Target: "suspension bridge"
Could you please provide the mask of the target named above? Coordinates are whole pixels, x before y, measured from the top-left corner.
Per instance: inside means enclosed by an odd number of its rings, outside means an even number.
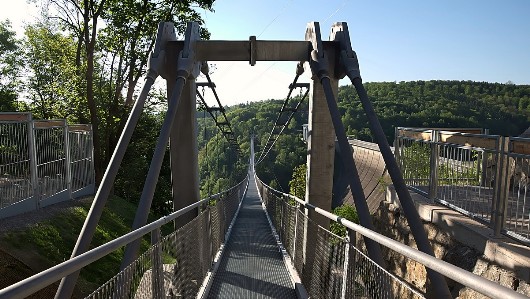
[[[172,23],[160,24],[145,83],[131,113],[96,195],[70,259],[0,291],[0,298],[23,298],[61,279],[55,298],[71,298],[80,269],[125,245],[125,252],[120,272],[87,298],[381,298],[452,298],[446,279],[457,281],[483,295],[494,298],[528,298],[522,294],[436,258],[413,202],[400,169],[362,84],[357,57],[351,46],[347,23],[337,23],[332,27],[329,41],[322,41],[319,23],[308,23],[304,41],[262,41],[252,37],[247,41],[204,41],[199,38],[199,24],[189,22],[184,40],[177,40]],[[200,200],[198,190],[198,162],[195,120],[195,102],[197,95],[207,105],[197,92],[197,86],[209,87],[214,91],[218,107],[205,107],[231,146],[238,151],[238,144],[207,70],[207,61],[248,61],[252,66],[258,61],[300,61],[288,95],[264,147],[256,156],[252,138],[248,172],[245,179],[230,189]],[[103,245],[89,250],[90,243],[120,165],[150,89],[159,75],[167,80],[169,104],[146,179],[131,232]],[[377,233],[371,218],[367,199],[373,192],[366,194],[335,101],[339,79],[348,76],[358,93],[384,161],[384,169],[390,177],[418,248],[412,248]],[[307,188],[305,200],[275,190],[260,180],[255,168],[270,151],[300,104],[289,105],[290,94],[296,88],[306,88],[302,101],[309,95],[309,123]],[[330,213],[333,178],[333,160],[336,141],[340,149],[344,176],[358,213],[360,225]],[[161,166],[168,143],[170,148],[174,212],[151,223],[146,222]],[[388,271],[382,248],[396,252],[425,266],[430,283],[426,292],[421,292]],[[152,247],[139,255],[139,238],[151,234]],[[347,236],[339,236],[328,231],[332,221],[346,228]],[[297,82],[305,67],[311,71],[313,83]],[[160,227],[173,222],[174,232],[162,237]],[[202,71],[209,81],[199,84],[196,79]]]

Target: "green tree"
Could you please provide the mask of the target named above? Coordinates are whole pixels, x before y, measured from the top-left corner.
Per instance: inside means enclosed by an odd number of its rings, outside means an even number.
[[[335,208],[332,212],[336,215],[347,220],[351,221],[355,223],[359,223],[358,215],[354,206],[350,204],[345,204]],[[347,234],[347,228],[340,224],[336,222],[332,221],[330,224],[330,228],[331,232],[341,237],[345,237]]]
[[[19,90],[20,81],[18,80],[21,64],[20,41],[16,39],[16,33],[11,28],[10,20],[0,21],[0,99],[0,111],[13,111],[17,109],[17,105],[16,101],[18,97],[17,94]]]
[[[307,164],[301,164],[295,168],[292,175],[292,179],[289,182],[290,194],[291,194],[301,199],[305,199],[306,187],[306,186]]]
[[[60,118],[77,118],[85,112],[79,107],[79,101],[76,89],[78,85],[75,67],[72,62],[75,58],[76,45],[74,40],[70,36],[66,36],[59,32],[50,24],[39,23],[31,26],[27,26],[25,32],[26,37],[25,44],[25,61],[29,71],[27,75],[27,87],[29,96],[32,101],[30,106],[36,117],[45,119]]]
[[[61,27],[76,38],[76,53],[74,61],[76,73],[80,79],[78,91],[79,97],[85,102],[88,109],[89,120],[93,128],[96,174],[96,179],[100,180],[114,148],[121,130],[125,122],[128,109],[133,102],[138,82],[145,70],[148,55],[153,46],[158,21],[175,21],[178,33],[183,33],[187,21],[192,19],[201,21],[200,14],[195,11],[199,9],[211,9],[213,0],[186,1],[175,0],[167,1],[143,0],[129,0],[125,1],[109,0],[49,0],[47,13],[50,20],[58,20]],[[103,20],[106,25],[102,27]],[[207,37],[206,30],[204,36]]]

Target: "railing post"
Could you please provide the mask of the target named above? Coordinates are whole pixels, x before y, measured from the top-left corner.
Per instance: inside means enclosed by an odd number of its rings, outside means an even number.
[[[438,145],[439,139],[439,130],[432,130],[431,135],[431,142],[430,147],[431,151],[430,154],[430,165],[429,188],[429,198],[433,199],[436,198],[437,194],[439,179],[439,173],[438,169],[439,163],[439,156],[440,146]]]
[[[487,172],[488,170],[488,153],[485,151],[482,152],[481,170],[481,174],[480,185],[484,187],[491,187],[491,181],[486,180],[490,177]],[[489,129],[484,129],[484,133],[485,135],[489,135]]]
[[[161,233],[160,230],[160,226],[151,232],[151,244],[153,248],[151,255],[152,263],[151,282],[152,292],[153,298],[165,298],[164,281],[163,273],[164,274],[162,259],[162,250],[160,242],[160,237]]]
[[[36,142],[34,134],[34,122],[31,113],[28,118],[27,127],[28,132],[27,136],[28,140],[28,149],[29,153],[31,183],[34,201],[35,201],[35,209],[38,209],[40,206],[40,191],[38,179],[37,166],[36,146]]]
[[[66,185],[68,195],[68,199],[73,199],[72,192],[72,174],[71,151],[69,133],[69,127],[65,120],[63,129],[64,133],[64,137],[65,143],[64,142],[65,152],[66,176],[66,181],[67,187]]]
[[[400,133],[399,127],[395,127],[394,130],[394,155],[397,162],[401,169],[402,169],[402,167],[400,155],[400,146],[399,131]]]
[[[353,236],[353,240],[355,243],[355,232],[353,232],[349,229],[347,229],[348,235],[346,238],[346,247],[344,255],[343,274],[342,285],[341,294],[341,298],[343,299],[347,298],[347,291],[348,273],[348,269],[350,261],[350,248],[352,240],[352,236]]]
[[[298,218],[300,206],[300,203],[299,203],[295,201],[295,215],[294,234],[293,240],[292,259],[294,264],[296,264],[296,245],[297,241],[298,223]]]
[[[508,155],[509,149],[509,137],[499,137],[499,145],[497,153],[497,166],[495,178],[495,184],[492,212],[492,221],[495,237],[500,237],[501,230],[504,226],[504,222],[506,218],[506,208],[509,189],[510,169],[510,159]]]

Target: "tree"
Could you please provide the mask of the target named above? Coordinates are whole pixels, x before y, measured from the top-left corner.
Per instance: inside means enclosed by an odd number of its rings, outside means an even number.
[[[350,204],[345,204],[335,208],[332,212],[336,215],[340,217],[355,223],[359,223],[358,215],[354,206]],[[330,224],[330,231],[335,234],[341,237],[345,237],[347,234],[347,228],[341,224],[333,221]]]
[[[301,199],[305,199],[306,187],[306,183],[307,165],[305,164],[301,164],[295,168],[292,175],[292,179],[289,182],[290,194],[291,194]]]
[[[77,81],[84,85],[79,89],[79,97],[86,101],[93,129],[96,178],[99,181],[108,162],[126,118],[126,114],[133,102],[137,84],[145,69],[149,52],[152,49],[158,22],[163,21],[174,21],[179,34],[184,32],[187,20],[193,19],[201,21],[200,15],[194,9],[211,9],[213,0],[186,1],[176,0],[161,1],[149,0],[48,0],[49,6],[55,8],[48,11],[50,20],[58,20],[63,29],[68,30],[76,39],[76,51],[75,62],[76,74],[83,80]],[[105,28],[101,28],[102,20],[105,24]],[[208,36],[204,29],[204,37]]]
[[[37,117],[46,119],[57,118],[72,118],[77,119],[85,112],[80,108],[76,90],[79,78],[77,77],[75,68],[72,63],[75,59],[76,49],[75,41],[70,36],[66,36],[58,32],[51,24],[40,23],[26,27],[25,33],[26,37],[25,44],[25,64],[29,67],[27,88],[31,101],[30,107]]]
[[[20,41],[16,39],[16,33],[11,28],[10,21],[6,20],[4,21],[0,21],[0,98],[0,111],[13,111],[17,109],[16,101],[18,97],[17,94],[19,86],[19,82],[18,78],[20,71]]]

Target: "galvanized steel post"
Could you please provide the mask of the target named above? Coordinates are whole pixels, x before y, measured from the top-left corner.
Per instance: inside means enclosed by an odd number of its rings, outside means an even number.
[[[73,199],[72,192],[73,192],[72,187],[72,168],[71,155],[70,138],[69,127],[65,120],[65,124],[63,128],[65,141],[64,146],[65,153],[66,179],[66,185],[68,195],[68,199]]]
[[[440,132],[437,130],[431,130],[430,157],[430,161],[429,166],[430,164],[429,188],[429,198],[433,199],[436,198],[437,194],[439,174],[438,168],[439,164],[439,158],[440,154],[439,152],[440,146],[438,145]]]
[[[35,201],[35,209],[38,209],[40,206],[40,191],[37,170],[37,165],[36,146],[35,144],[36,142],[34,134],[34,122],[31,114],[28,114],[27,123],[27,132],[28,130],[27,138],[29,155],[31,183],[33,196],[33,200]]]
[[[503,228],[506,217],[506,211],[510,180],[510,157],[507,155],[509,151],[509,137],[500,137],[499,144],[496,155],[497,163],[497,167],[495,176],[494,197],[492,203],[493,204],[492,209],[493,213],[492,218],[493,228],[495,237],[499,237]]]
[[[151,284],[151,293],[153,296],[153,298],[165,298],[164,281],[164,274],[162,258],[162,248],[160,243],[161,235],[160,227],[158,227],[151,232],[151,240],[152,250],[151,257],[152,261]]]

